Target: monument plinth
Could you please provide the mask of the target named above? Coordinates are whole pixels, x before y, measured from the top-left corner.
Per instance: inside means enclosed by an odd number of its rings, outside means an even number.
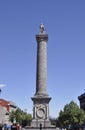
[[[42,127],[47,128],[45,127],[50,127],[51,125],[51,123],[49,119],[49,103],[51,99],[48,95],[46,89],[47,85],[46,81],[47,83],[47,46],[48,36],[46,33],[45,35],[44,26],[42,23],[40,26],[40,34],[38,34],[36,35],[37,47],[37,61],[36,76],[36,91],[34,97],[32,97],[33,105],[33,119],[31,125],[31,126],[36,128],[41,126],[39,125],[42,124]]]

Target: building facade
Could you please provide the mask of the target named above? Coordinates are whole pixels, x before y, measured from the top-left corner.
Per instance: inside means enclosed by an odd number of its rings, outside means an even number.
[[[85,93],[81,94],[79,97],[78,95],[78,99],[80,103],[80,108],[84,110],[85,112]]]
[[[0,124],[9,124],[10,123],[9,118],[9,117],[11,111],[15,111],[17,107],[18,106],[14,105],[16,104],[10,101],[8,101],[4,99],[0,99]]]

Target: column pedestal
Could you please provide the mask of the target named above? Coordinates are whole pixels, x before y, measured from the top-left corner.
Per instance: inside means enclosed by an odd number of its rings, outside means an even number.
[[[37,96],[39,97],[36,96],[32,98],[33,104],[34,102],[33,107],[33,119],[31,125],[33,127],[39,127],[40,125],[41,123],[42,125],[42,127],[47,127],[51,126],[51,123],[49,119],[49,101],[52,99],[48,97]]]

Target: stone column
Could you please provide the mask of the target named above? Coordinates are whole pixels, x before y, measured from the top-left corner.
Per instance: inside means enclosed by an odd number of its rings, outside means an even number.
[[[47,46],[48,36],[49,35],[45,34],[44,30],[44,26],[42,24],[40,27],[40,34],[38,34],[36,35],[37,45],[37,62],[36,77],[36,94],[34,95],[47,95],[46,88],[47,74]]]
[[[35,128],[39,127],[41,123],[43,127],[50,127],[51,125],[51,123],[49,117],[49,103],[51,99],[48,95],[46,91],[46,87],[47,83],[46,85],[47,77],[47,49],[46,51],[47,47],[48,36],[49,35],[45,34],[44,30],[44,26],[45,25],[41,24],[40,29],[40,34],[38,34],[36,35],[37,45],[37,61],[36,76],[36,91],[34,97],[31,98],[33,102],[33,119],[31,123],[31,126]]]

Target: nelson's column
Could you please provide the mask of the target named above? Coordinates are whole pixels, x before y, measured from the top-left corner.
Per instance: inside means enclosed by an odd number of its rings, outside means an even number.
[[[47,47],[48,35],[46,34],[45,33],[44,25],[42,23],[40,26],[40,33],[36,35],[37,47],[37,62],[36,77],[36,92],[34,96],[33,98],[32,96],[33,106],[33,119],[31,125],[33,127],[39,127],[40,125],[41,123],[42,125],[42,127],[51,127],[51,123],[49,119],[49,103],[51,99],[48,95],[46,91],[46,89],[47,83],[46,85],[47,77]]]

